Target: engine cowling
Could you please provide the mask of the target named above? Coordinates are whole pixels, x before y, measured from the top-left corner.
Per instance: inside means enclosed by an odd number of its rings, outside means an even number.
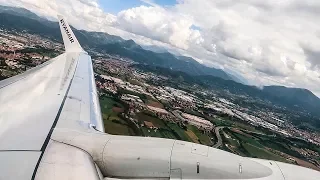
[[[55,130],[52,138],[57,141],[72,145],[88,152],[98,166],[104,176],[109,178],[138,179],[207,179],[254,179],[291,180],[305,179],[304,176],[308,179],[318,180],[320,177],[320,172],[298,166],[272,161],[242,157],[225,151],[193,143],[176,140],[145,137],[119,136],[108,135],[103,133],[68,132],[67,130]]]

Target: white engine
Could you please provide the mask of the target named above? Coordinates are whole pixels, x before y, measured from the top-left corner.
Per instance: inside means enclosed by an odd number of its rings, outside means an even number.
[[[105,179],[230,179],[248,179],[281,180],[299,180],[303,179],[316,180],[320,180],[320,172],[297,166],[273,161],[249,158],[242,157],[234,154],[217,149],[193,143],[176,140],[144,137],[116,136],[99,133],[83,133],[75,131],[59,130],[56,129],[52,137],[53,140],[80,148],[90,154],[94,162],[99,167],[97,171],[102,174]]]

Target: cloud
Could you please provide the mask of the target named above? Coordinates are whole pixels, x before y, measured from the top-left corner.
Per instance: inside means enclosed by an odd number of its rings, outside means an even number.
[[[242,75],[254,84],[275,84],[307,88],[314,91],[320,95],[320,74],[319,70],[320,42],[320,25],[318,21],[320,10],[320,0],[267,0],[263,1],[257,0],[214,0],[178,0],[176,5],[163,7],[150,0],[141,0],[151,6],[140,6],[124,10],[116,14],[110,14],[103,11],[97,0],[3,0],[2,3],[24,7],[41,15],[54,17],[57,13],[64,14],[75,27],[93,31],[102,31],[121,36],[127,39],[133,39],[139,43],[150,45],[157,45],[193,57],[206,65],[236,72]]]
[[[320,27],[316,22],[317,16],[309,11],[320,12],[319,1],[296,1],[292,0],[280,1],[264,1],[246,0],[234,1],[226,0],[222,1],[188,0],[183,0],[176,6],[177,12],[187,14],[193,17],[195,24],[202,29],[201,35],[204,40],[202,44],[202,52],[210,51],[214,54],[220,54],[224,62],[220,62],[215,58],[207,58],[207,60],[218,62],[225,68],[229,68],[240,73],[252,81],[261,82],[265,84],[279,84],[302,87],[311,87],[311,84],[319,83],[319,79],[307,79],[306,74],[319,74],[319,71],[310,67],[309,60],[315,61],[318,54],[308,52],[306,56],[307,49],[301,46],[302,42],[306,44],[310,43],[315,44],[319,44],[319,31]],[[300,82],[309,82],[304,85]],[[303,7],[301,10],[297,7]]]
[[[99,7],[98,2],[95,0],[80,0],[78,1],[86,5],[94,7]]]
[[[189,40],[196,39],[200,36],[199,30],[194,30],[191,28],[193,24],[192,19],[182,15],[178,15],[158,6],[154,7],[139,6],[141,7],[138,7],[119,12],[117,16],[117,22],[116,26],[120,29],[136,34],[145,36],[149,38],[170,44],[179,48],[186,49],[188,48]]]
[[[311,67],[309,68],[314,69],[320,69],[320,49],[315,47],[313,47],[309,45],[302,45],[302,48],[304,53],[306,57],[306,60],[310,63]]]

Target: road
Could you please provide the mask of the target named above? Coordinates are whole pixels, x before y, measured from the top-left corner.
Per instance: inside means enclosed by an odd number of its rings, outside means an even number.
[[[216,136],[218,140],[218,142],[213,146],[211,147],[216,148],[217,148],[221,146],[222,144],[222,139],[219,132],[221,132],[219,131],[225,127],[223,126],[218,126],[220,127],[216,127],[215,130]]]

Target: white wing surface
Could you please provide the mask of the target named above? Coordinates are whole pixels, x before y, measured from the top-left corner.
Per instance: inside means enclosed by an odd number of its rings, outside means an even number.
[[[59,21],[62,35],[66,49],[65,53],[43,64],[20,75],[0,82],[0,170],[3,167],[15,166],[15,169],[25,169],[21,173],[12,179],[21,179],[18,177],[25,177],[22,179],[31,179],[27,176],[32,176],[50,139],[51,134],[55,127],[71,129],[76,130],[80,128],[93,126],[100,131],[104,131],[96,89],[90,56],[83,50],[68,24],[64,18],[59,16]],[[3,173],[1,170],[0,179],[8,179],[5,173],[10,173],[10,176],[15,175],[7,171]],[[20,163],[21,159],[28,161],[28,163]],[[19,157],[18,159],[13,157]]]

